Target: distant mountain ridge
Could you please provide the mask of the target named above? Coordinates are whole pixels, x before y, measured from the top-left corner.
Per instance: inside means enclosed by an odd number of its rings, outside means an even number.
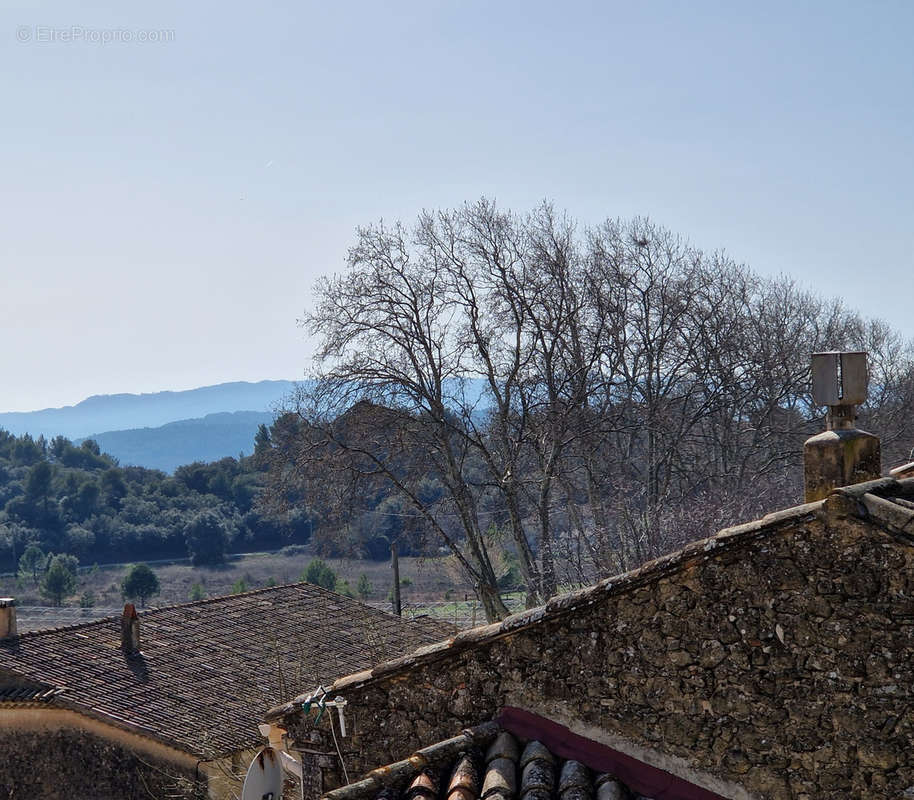
[[[253,450],[254,435],[260,424],[272,425],[275,415],[300,384],[282,379],[256,382],[231,382],[182,391],[166,391],[143,394],[94,395],[73,406],[26,412],[0,412],[0,428],[17,435],[30,434],[36,438],[41,435],[49,440],[60,434],[77,443],[88,438],[96,439],[102,451],[116,457],[122,466],[136,465],[173,472],[176,467],[197,461],[212,462],[228,456],[249,455]],[[473,417],[483,416],[488,410],[484,381],[477,378],[463,381],[449,378],[448,393],[462,397],[461,402],[474,407]]]
[[[230,382],[183,391],[166,391],[142,394],[94,395],[73,406],[25,412],[0,412],[0,427],[16,435],[28,433],[35,437],[43,434],[47,439],[60,434],[71,439],[87,438],[95,434],[158,427],[174,422],[200,419],[212,414],[231,413],[239,411],[269,413],[292,393],[296,383],[284,380],[267,380],[258,382]]]
[[[179,466],[197,461],[212,462],[228,456],[249,455],[253,452],[254,437],[259,424],[271,425],[275,415],[271,412],[237,411],[209,414],[201,418],[175,421],[158,427],[102,432],[88,437],[96,440],[102,451],[116,457],[122,466],[135,465],[172,472]]]

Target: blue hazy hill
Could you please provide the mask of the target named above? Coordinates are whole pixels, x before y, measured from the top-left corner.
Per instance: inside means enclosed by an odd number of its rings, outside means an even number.
[[[115,456],[122,466],[136,465],[173,472],[176,467],[196,461],[212,462],[227,456],[249,455],[253,452],[254,437],[259,424],[271,425],[274,416],[271,412],[238,411],[209,414],[201,418],[176,421],[162,426],[103,432],[92,436],[98,443],[102,451]]]
[[[272,423],[277,409],[293,394],[297,384],[290,381],[275,380],[254,383],[232,382],[183,391],[167,391],[145,394],[123,394],[92,396],[73,406],[29,412],[0,412],[0,427],[18,435],[28,433],[35,437],[43,434],[48,440],[60,434],[78,443],[87,437],[95,439],[102,450],[116,457],[122,466],[135,465],[171,472],[178,466],[196,461],[214,461],[227,456],[249,455],[253,449],[254,436],[259,425]],[[453,405],[472,407],[474,418],[479,419],[489,409],[484,382],[479,379],[452,380],[446,388]]]
[[[143,428],[154,428],[178,421],[199,419],[211,414],[242,411],[270,412],[293,391],[295,384],[291,381],[272,380],[253,383],[245,382],[232,382],[183,391],[167,391],[144,394],[120,394],[92,396],[73,406],[26,412],[0,412],[0,427],[16,435],[28,433],[35,437],[43,434],[47,439],[60,434],[71,439],[85,438],[100,432],[109,432]]]

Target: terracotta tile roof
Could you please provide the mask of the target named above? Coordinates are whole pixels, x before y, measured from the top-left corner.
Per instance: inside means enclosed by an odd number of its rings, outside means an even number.
[[[259,742],[257,727],[265,708],[341,674],[362,669],[448,635],[450,627],[427,619],[407,621],[315,586],[301,583],[141,612],[140,617],[141,652],[127,656],[121,648],[121,617],[117,616],[73,626],[27,633],[0,642],[0,672],[59,691],[55,703],[149,736],[200,756],[220,755]]]
[[[519,708],[505,707],[490,721],[465,730],[453,738],[422,748],[403,760],[374,769],[359,780],[324,794],[323,800],[535,800],[725,800],[723,795],[594,740],[578,734],[555,722]]]
[[[406,760],[377,769],[360,781],[327,793],[323,800],[472,800],[482,798],[489,800],[619,800],[642,797],[630,789],[612,774],[593,770],[579,760],[561,758],[538,740],[519,741],[510,733],[500,729],[497,723],[487,723],[419,751]]]

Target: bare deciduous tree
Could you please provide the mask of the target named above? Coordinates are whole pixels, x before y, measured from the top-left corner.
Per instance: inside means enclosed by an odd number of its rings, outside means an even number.
[[[801,441],[822,426],[808,393],[809,353],[828,348],[858,348],[870,351],[874,390],[862,417],[880,433],[892,457],[906,453],[912,442],[909,408],[914,395],[914,349],[883,323],[869,320],[800,288],[788,279],[764,280],[720,253],[707,254],[647,220],[611,220],[586,230],[545,204],[525,217],[507,213],[485,200],[455,210],[421,214],[415,227],[377,225],[360,229],[345,272],[319,281],[316,305],[302,321],[319,343],[314,382],[299,404],[297,419],[274,426],[270,447],[272,471],[287,500],[307,495],[344,527],[359,495],[397,493],[428,532],[448,547],[464,572],[474,583],[490,620],[508,613],[498,591],[499,558],[486,534],[493,522],[507,532],[532,604],[544,601],[563,582],[585,580],[632,566],[732,522],[793,501],[799,493]],[[423,490],[430,480],[442,491]]]

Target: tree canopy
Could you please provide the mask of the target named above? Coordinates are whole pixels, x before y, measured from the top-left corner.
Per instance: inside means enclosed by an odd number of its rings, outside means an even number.
[[[77,586],[77,572],[78,562],[75,557],[65,554],[51,555],[46,572],[41,579],[40,586],[41,594],[56,606],[60,606],[65,598],[73,594]]]
[[[137,564],[130,567],[122,582],[122,593],[127,600],[138,600],[141,606],[145,606],[148,599],[159,593],[160,589],[159,579],[153,570],[146,564]]]
[[[211,510],[203,510],[188,522],[185,529],[185,537],[189,554],[194,565],[218,565],[224,563],[227,552],[229,537],[225,520],[217,513]]]
[[[801,488],[802,441],[821,428],[821,413],[809,396],[809,354],[825,349],[861,349],[870,352],[873,392],[860,421],[880,434],[887,460],[906,456],[912,444],[911,400],[914,395],[914,349],[896,331],[801,288],[788,278],[765,279],[719,252],[704,252],[645,218],[583,226],[545,204],[526,215],[512,214],[484,200],[452,210],[422,213],[413,226],[379,224],[359,229],[344,272],[320,279],[303,324],[317,342],[315,383],[260,450],[270,456],[274,495],[295,503],[296,494],[338,521],[335,531],[358,531],[358,517],[394,497],[404,505],[389,515],[409,522],[448,549],[475,586],[491,620],[507,613],[499,592],[499,550],[511,552],[532,603],[541,603],[562,584],[621,571],[733,522],[797,501]],[[506,536],[494,542],[486,535],[493,525]]]
[[[18,569],[21,576],[30,578],[37,587],[40,575],[47,565],[47,557],[42,550],[37,544],[32,543],[27,546],[19,560]]]

